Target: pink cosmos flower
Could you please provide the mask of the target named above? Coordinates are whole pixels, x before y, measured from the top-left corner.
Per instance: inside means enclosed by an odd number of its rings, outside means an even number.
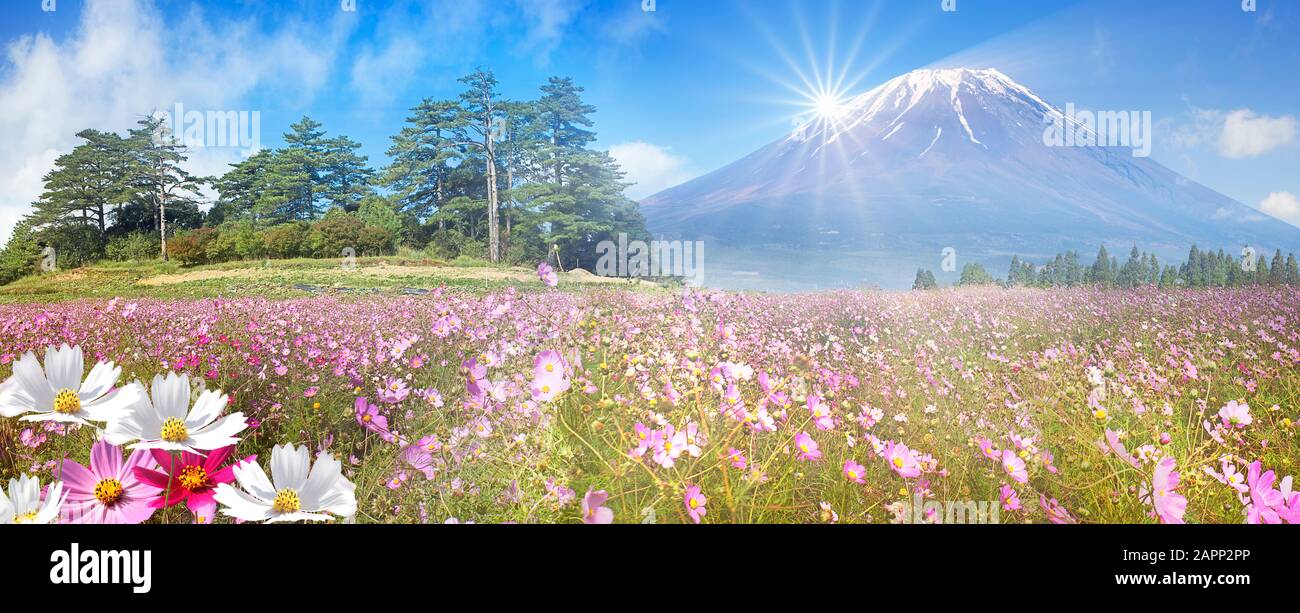
[[[537,274],[540,280],[548,287],[556,287],[558,283],[558,276],[550,265],[546,262],[541,262],[537,268]]]
[[[707,514],[707,498],[702,494],[701,489],[698,485],[691,485],[686,488],[684,502],[688,515],[696,524],[700,523],[701,518]]]
[[[1239,403],[1235,400],[1233,400],[1219,410],[1217,415],[1221,420],[1225,427],[1229,427],[1244,428],[1252,423],[1252,418],[1249,405],[1245,403]]]
[[[92,446],[89,469],[72,460],[63,460],[61,471],[67,497],[61,511],[63,523],[137,524],[148,520],[156,509],[149,503],[161,493],[157,487],[141,481],[133,474],[136,467],[152,469],[157,467],[149,450],[137,449],[123,462],[121,449],[102,440]]]
[[[652,435],[652,446],[654,450],[653,461],[665,468],[672,468],[675,464],[675,460],[680,457],[687,447],[687,438],[684,432],[676,431],[672,424],[667,424],[662,431],[656,432]]]
[[[388,429],[388,422],[386,417],[380,413],[379,407],[371,402],[365,397],[358,397],[354,404],[356,421],[365,429],[378,434],[385,440],[392,441],[394,437]]]
[[[386,377],[383,385],[377,389],[377,398],[382,402],[389,404],[398,404],[405,400],[410,394],[410,389],[405,379],[398,377]]]
[[[842,471],[845,478],[852,482],[860,484],[865,484],[864,476],[865,472],[865,466],[855,462],[851,459],[845,459]]]
[[[741,450],[740,450],[733,447],[728,449],[727,457],[733,467],[740,469],[746,469],[748,465],[747,459]]]
[[[913,478],[922,474],[920,467],[912,451],[905,444],[889,441],[885,443],[884,455],[891,469],[900,476],[906,478]]]
[[[540,402],[548,402],[569,389],[571,384],[567,371],[567,364],[559,352],[551,349],[540,353],[534,360],[533,379],[530,388],[533,399]]]
[[[582,518],[583,523],[588,524],[609,524],[613,523],[613,511],[607,507],[602,506],[609,496],[607,492],[603,490],[592,491],[590,489],[584,497],[581,504]]]
[[[1293,476],[1286,476],[1280,483],[1280,492],[1282,499],[1277,509],[1282,519],[1291,524],[1296,524],[1300,523],[1300,491],[1293,491],[1292,486]]]
[[[1250,489],[1246,483],[1246,475],[1239,471],[1236,464],[1226,459],[1221,460],[1222,473],[1217,472],[1208,466],[1203,467],[1203,471],[1214,478],[1221,483],[1228,485],[1240,493],[1245,493]]]
[[[830,407],[822,400],[820,396],[813,394],[809,394],[806,401],[807,406],[810,412],[816,427],[821,430],[830,430],[834,428],[834,422],[830,413]]]
[[[1131,456],[1123,444],[1119,439],[1119,433],[1106,428],[1105,435],[1109,449],[1115,453],[1121,459],[1135,468],[1140,468],[1140,464],[1139,460]]]
[[[1077,520],[1062,506],[1058,502],[1055,498],[1047,499],[1044,495],[1040,494],[1040,507],[1044,510],[1048,517],[1049,521],[1054,524],[1076,524]]]
[[[242,462],[256,462],[256,456],[252,455],[230,465],[222,466],[233,453],[236,446],[232,445],[208,452],[206,457],[188,452],[180,452],[179,462],[170,452],[156,449],[149,450],[160,471],[138,466],[133,469],[133,473],[140,481],[159,489],[159,496],[149,503],[154,508],[168,507],[184,502],[195,517],[197,523],[209,523],[216,513],[217,504],[213,496],[216,486],[222,483],[232,483],[234,479],[233,467]]]
[[[636,439],[637,446],[629,451],[629,456],[633,458],[640,458],[648,451],[651,445],[653,432],[651,429],[641,422],[634,423],[634,432]]]
[[[433,479],[436,475],[438,460],[433,454],[442,448],[437,441],[436,437],[426,437],[402,449],[401,458],[413,469],[420,472],[428,479]]]
[[[1003,450],[1001,460],[1003,468],[1012,479],[1019,483],[1027,483],[1028,479],[1028,475],[1025,463],[1016,453],[1008,449],[1009,450]]]
[[[1274,471],[1270,470],[1261,474],[1261,461],[1256,461],[1248,466],[1247,478],[1250,499],[1247,508],[1247,523],[1254,524],[1281,524],[1281,517],[1276,508],[1284,502],[1282,493],[1272,487],[1276,479]]]
[[[1002,508],[1007,511],[1013,511],[1022,509],[1022,503],[1014,489],[1008,484],[1003,483],[1000,489],[1000,496],[1002,504]]]
[[[800,432],[794,439],[795,444],[799,452],[798,459],[806,461],[816,461],[821,459],[822,455],[817,443],[805,432]]]
[[[1172,457],[1167,456],[1158,462],[1155,467],[1151,484],[1152,490],[1152,503],[1158,517],[1162,523],[1177,524],[1182,524],[1187,504],[1186,497],[1173,492],[1178,488],[1180,480],[1179,472],[1175,471],[1177,461]]]
[[[982,438],[978,443],[982,454],[988,459],[993,460],[999,460],[1000,456],[999,451],[993,446],[993,442],[987,438]]]

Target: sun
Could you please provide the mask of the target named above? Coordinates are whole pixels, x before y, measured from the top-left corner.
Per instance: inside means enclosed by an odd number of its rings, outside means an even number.
[[[812,100],[813,111],[818,119],[827,122],[834,122],[841,118],[845,112],[845,102],[843,98],[834,94],[826,92],[822,92],[815,95]]]

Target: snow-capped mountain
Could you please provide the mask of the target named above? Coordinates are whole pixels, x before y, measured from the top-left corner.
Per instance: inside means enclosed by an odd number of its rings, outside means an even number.
[[[1089,261],[1101,243],[1122,257],[1133,244],[1171,260],[1181,259],[1191,245],[1239,250],[1249,244],[1259,251],[1300,248],[1300,230],[1200,185],[1125,147],[1046,145],[1043,132],[1055,122],[1070,124],[1073,118],[997,70],[943,69],[915,71],[895,78],[845,103],[833,119],[816,118],[787,136],[723,168],[642,200],[642,210],[656,236],[707,240],[706,281],[712,284],[745,287],[824,287],[875,284],[892,287],[909,285],[917,266],[939,271],[944,248],[956,249],[958,267],[971,260],[984,262],[994,274],[1002,274],[1011,255],[1045,258],[1072,248]]]

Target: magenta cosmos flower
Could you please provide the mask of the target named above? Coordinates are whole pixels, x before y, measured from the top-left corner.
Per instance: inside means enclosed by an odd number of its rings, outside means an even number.
[[[1010,485],[1003,483],[1000,489],[1000,496],[1002,504],[1002,508],[1007,511],[1013,511],[1022,509],[1022,504],[1017,493]]]
[[[1179,473],[1175,471],[1177,461],[1172,457],[1165,457],[1155,465],[1152,482],[1152,503],[1158,517],[1162,523],[1177,524],[1184,524],[1183,517],[1186,510],[1187,502],[1186,497],[1173,492],[1179,486],[1180,478]]]
[[[559,352],[554,350],[549,350],[539,353],[534,362],[533,379],[530,389],[533,399],[540,402],[548,402],[569,389],[571,384],[568,375],[568,367],[567,363]]]
[[[684,499],[684,505],[687,511],[688,515],[696,524],[700,523],[701,518],[707,514],[707,499],[702,493],[701,488],[697,485],[691,485],[686,488]]]
[[[581,506],[583,523],[588,524],[612,524],[614,515],[612,510],[602,505],[609,497],[607,492],[603,490],[589,490],[582,500]]]
[[[885,446],[885,457],[889,464],[890,468],[900,476],[906,478],[918,477],[921,473],[919,465],[912,451],[905,444],[888,441]]]
[[[121,448],[102,440],[92,446],[89,469],[71,460],[63,460],[62,476],[68,495],[62,510],[62,518],[65,523],[83,523],[138,524],[150,518],[155,511],[149,502],[161,493],[158,488],[140,480],[134,475],[134,468],[141,467],[151,469],[157,467],[149,450],[137,449],[123,462]]]
[[[556,287],[558,283],[558,278],[554,270],[547,262],[541,262],[537,268],[537,273],[540,280],[548,287]]]
[[[1276,474],[1272,469],[1263,473],[1261,461],[1255,461],[1248,466],[1247,479],[1250,499],[1247,508],[1247,524],[1280,524],[1282,519],[1276,508],[1284,502],[1282,493],[1272,487],[1276,480]]]
[[[380,412],[380,408],[365,397],[358,397],[354,404],[356,420],[364,429],[378,434],[385,440],[390,442],[395,439],[388,428],[387,418]]]
[[[1028,475],[1025,462],[1014,452],[1010,450],[1003,450],[1001,460],[1002,465],[1004,469],[1011,478],[1017,482],[1022,484],[1028,482]]]
[[[843,475],[850,481],[860,484],[865,484],[864,476],[865,472],[865,467],[851,459],[846,459],[843,466]]]
[[[241,462],[257,461],[255,454],[231,465],[222,466],[234,452],[235,446],[231,445],[209,452],[206,457],[183,451],[177,461],[171,453],[160,450],[152,450],[152,457],[161,470],[155,470],[138,466],[132,470],[138,480],[159,489],[159,495],[150,502],[151,508],[165,508],[184,502],[195,517],[196,523],[210,523],[216,512],[217,504],[213,495],[217,484],[234,482],[233,466]]]
[[[817,443],[805,432],[801,432],[795,437],[794,441],[799,453],[797,457],[801,460],[810,461],[817,461],[823,456]]]

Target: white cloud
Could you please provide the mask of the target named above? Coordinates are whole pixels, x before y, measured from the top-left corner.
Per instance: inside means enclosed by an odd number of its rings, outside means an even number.
[[[629,197],[636,201],[691,179],[695,175],[689,168],[689,161],[683,157],[672,155],[667,149],[641,141],[632,141],[611,146],[608,151],[626,173],[625,180],[634,183],[626,192]]]
[[[1229,112],[1223,121],[1223,128],[1218,141],[1218,150],[1221,156],[1234,159],[1256,157],[1278,147],[1292,143],[1295,139],[1296,127],[1296,119],[1292,116],[1271,117],[1259,115],[1248,109],[1242,109]]]
[[[519,43],[520,51],[533,54],[535,65],[544,66],[548,64],[550,55],[563,40],[565,32],[586,4],[586,0],[518,0],[517,5],[525,20],[526,28],[525,34]]]
[[[1300,198],[1288,192],[1271,192],[1259,205],[1259,209],[1268,214],[1283,220],[1293,225],[1300,226]]]
[[[156,109],[169,110],[178,102],[193,110],[251,110],[239,104],[253,90],[274,92],[293,103],[306,104],[327,81],[335,60],[335,49],[346,39],[347,29],[339,19],[322,31],[294,21],[267,35],[247,21],[211,21],[196,7],[179,22],[164,24],[151,0],[86,0],[78,27],[61,41],[44,34],[28,35],[6,41],[0,65],[0,131],[6,142],[0,149],[0,176],[0,243],[7,239],[15,222],[27,211],[42,189],[40,177],[51,169],[54,158],[77,145],[76,132],[88,128],[125,133],[142,116]],[[220,168],[239,157],[235,149],[205,149],[192,155],[191,170],[198,173]]]
[[[361,96],[361,104],[365,107],[379,107],[393,104],[428,66],[454,68],[453,73],[445,76],[450,80],[456,78],[479,52],[494,14],[483,0],[406,0],[387,7],[380,17],[372,40],[359,45],[350,72],[350,87]]]

